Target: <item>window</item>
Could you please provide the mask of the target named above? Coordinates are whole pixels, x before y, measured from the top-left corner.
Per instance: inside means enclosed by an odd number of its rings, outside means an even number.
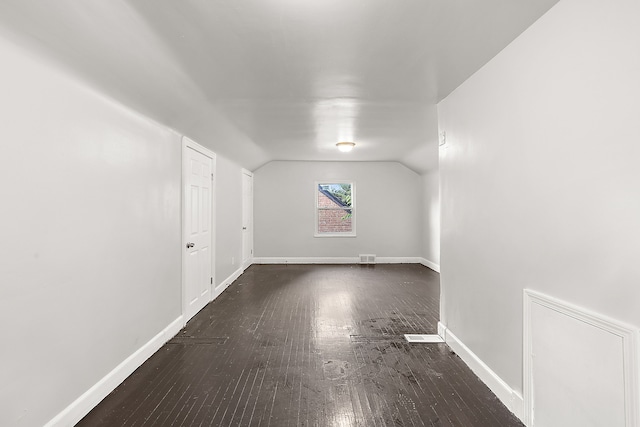
[[[321,183],[316,183],[315,194],[316,192],[316,237],[328,237],[343,236],[352,237],[356,235],[355,230],[355,185],[351,182],[325,182]]]

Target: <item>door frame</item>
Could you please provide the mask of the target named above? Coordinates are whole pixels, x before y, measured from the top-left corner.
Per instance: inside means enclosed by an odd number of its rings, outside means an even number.
[[[242,168],[241,172],[243,176],[242,177],[242,214],[244,220],[244,211],[246,207],[244,203],[245,197],[244,179],[244,175],[250,176],[251,182],[250,196],[251,200],[251,209],[249,213],[249,220],[250,228],[249,243],[250,255],[247,261],[243,259],[241,260],[242,264],[242,269],[243,271],[250,266],[253,262],[254,254],[253,255],[254,243],[254,219],[253,210],[254,178],[254,174],[250,171],[246,169]],[[242,236],[242,257],[244,258],[245,251],[244,242],[244,236]]]
[[[216,154],[210,150],[185,136],[182,136],[181,153],[181,202],[182,206],[181,213],[181,282],[181,307],[183,322],[183,327],[189,320],[187,316],[186,279],[186,258],[187,252],[185,248],[188,240],[186,226],[186,192],[188,168],[186,164],[186,154],[188,149],[192,149],[212,159],[211,167],[212,179],[210,205],[211,219],[211,271],[210,296],[213,297],[213,291],[215,287],[216,279],[215,257],[216,251],[216,214],[215,210],[216,204]]]

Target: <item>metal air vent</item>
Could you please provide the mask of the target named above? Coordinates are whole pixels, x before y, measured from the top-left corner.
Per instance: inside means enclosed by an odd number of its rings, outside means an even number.
[[[376,255],[374,254],[360,254],[359,256],[360,260],[360,264],[375,264],[376,262]]]

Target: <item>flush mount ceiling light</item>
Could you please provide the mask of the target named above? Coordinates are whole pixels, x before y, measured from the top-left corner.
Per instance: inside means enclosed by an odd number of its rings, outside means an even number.
[[[348,152],[352,150],[354,148],[355,144],[354,142],[338,142],[336,145],[340,151],[344,152]]]

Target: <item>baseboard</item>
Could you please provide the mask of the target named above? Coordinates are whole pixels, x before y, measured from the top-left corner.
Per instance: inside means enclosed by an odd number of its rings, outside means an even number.
[[[71,426],[76,424],[151,356],[180,331],[183,325],[182,315],[171,323],[144,345],[128,357],[104,377],[93,386],[47,423],[45,427]]]
[[[440,273],[440,265],[425,258],[420,258],[420,259],[419,263],[435,271],[436,272]]]
[[[454,334],[446,326],[439,322],[438,325],[438,334],[443,337],[445,341],[449,346],[469,367],[489,388],[500,400],[503,404],[521,420],[523,420],[524,412],[524,400],[522,396],[514,390],[493,371]]]
[[[246,268],[241,266],[213,289],[211,301],[215,299],[225,290],[243,273]]]
[[[421,264],[421,257],[376,257],[376,263],[383,264]]]
[[[359,263],[359,257],[258,257],[253,260],[253,264],[354,264]]]
[[[243,271],[250,267],[254,262],[253,258],[252,257],[247,260],[248,261],[243,262],[241,267]]]
[[[360,257],[258,257],[253,259],[253,264],[360,264]],[[376,264],[385,264],[408,263],[413,264],[422,263],[422,258],[418,257],[376,257]]]
[[[446,331],[447,329],[445,325],[440,322],[438,322],[437,327],[437,331],[438,335],[442,337],[445,341],[446,343]]]

